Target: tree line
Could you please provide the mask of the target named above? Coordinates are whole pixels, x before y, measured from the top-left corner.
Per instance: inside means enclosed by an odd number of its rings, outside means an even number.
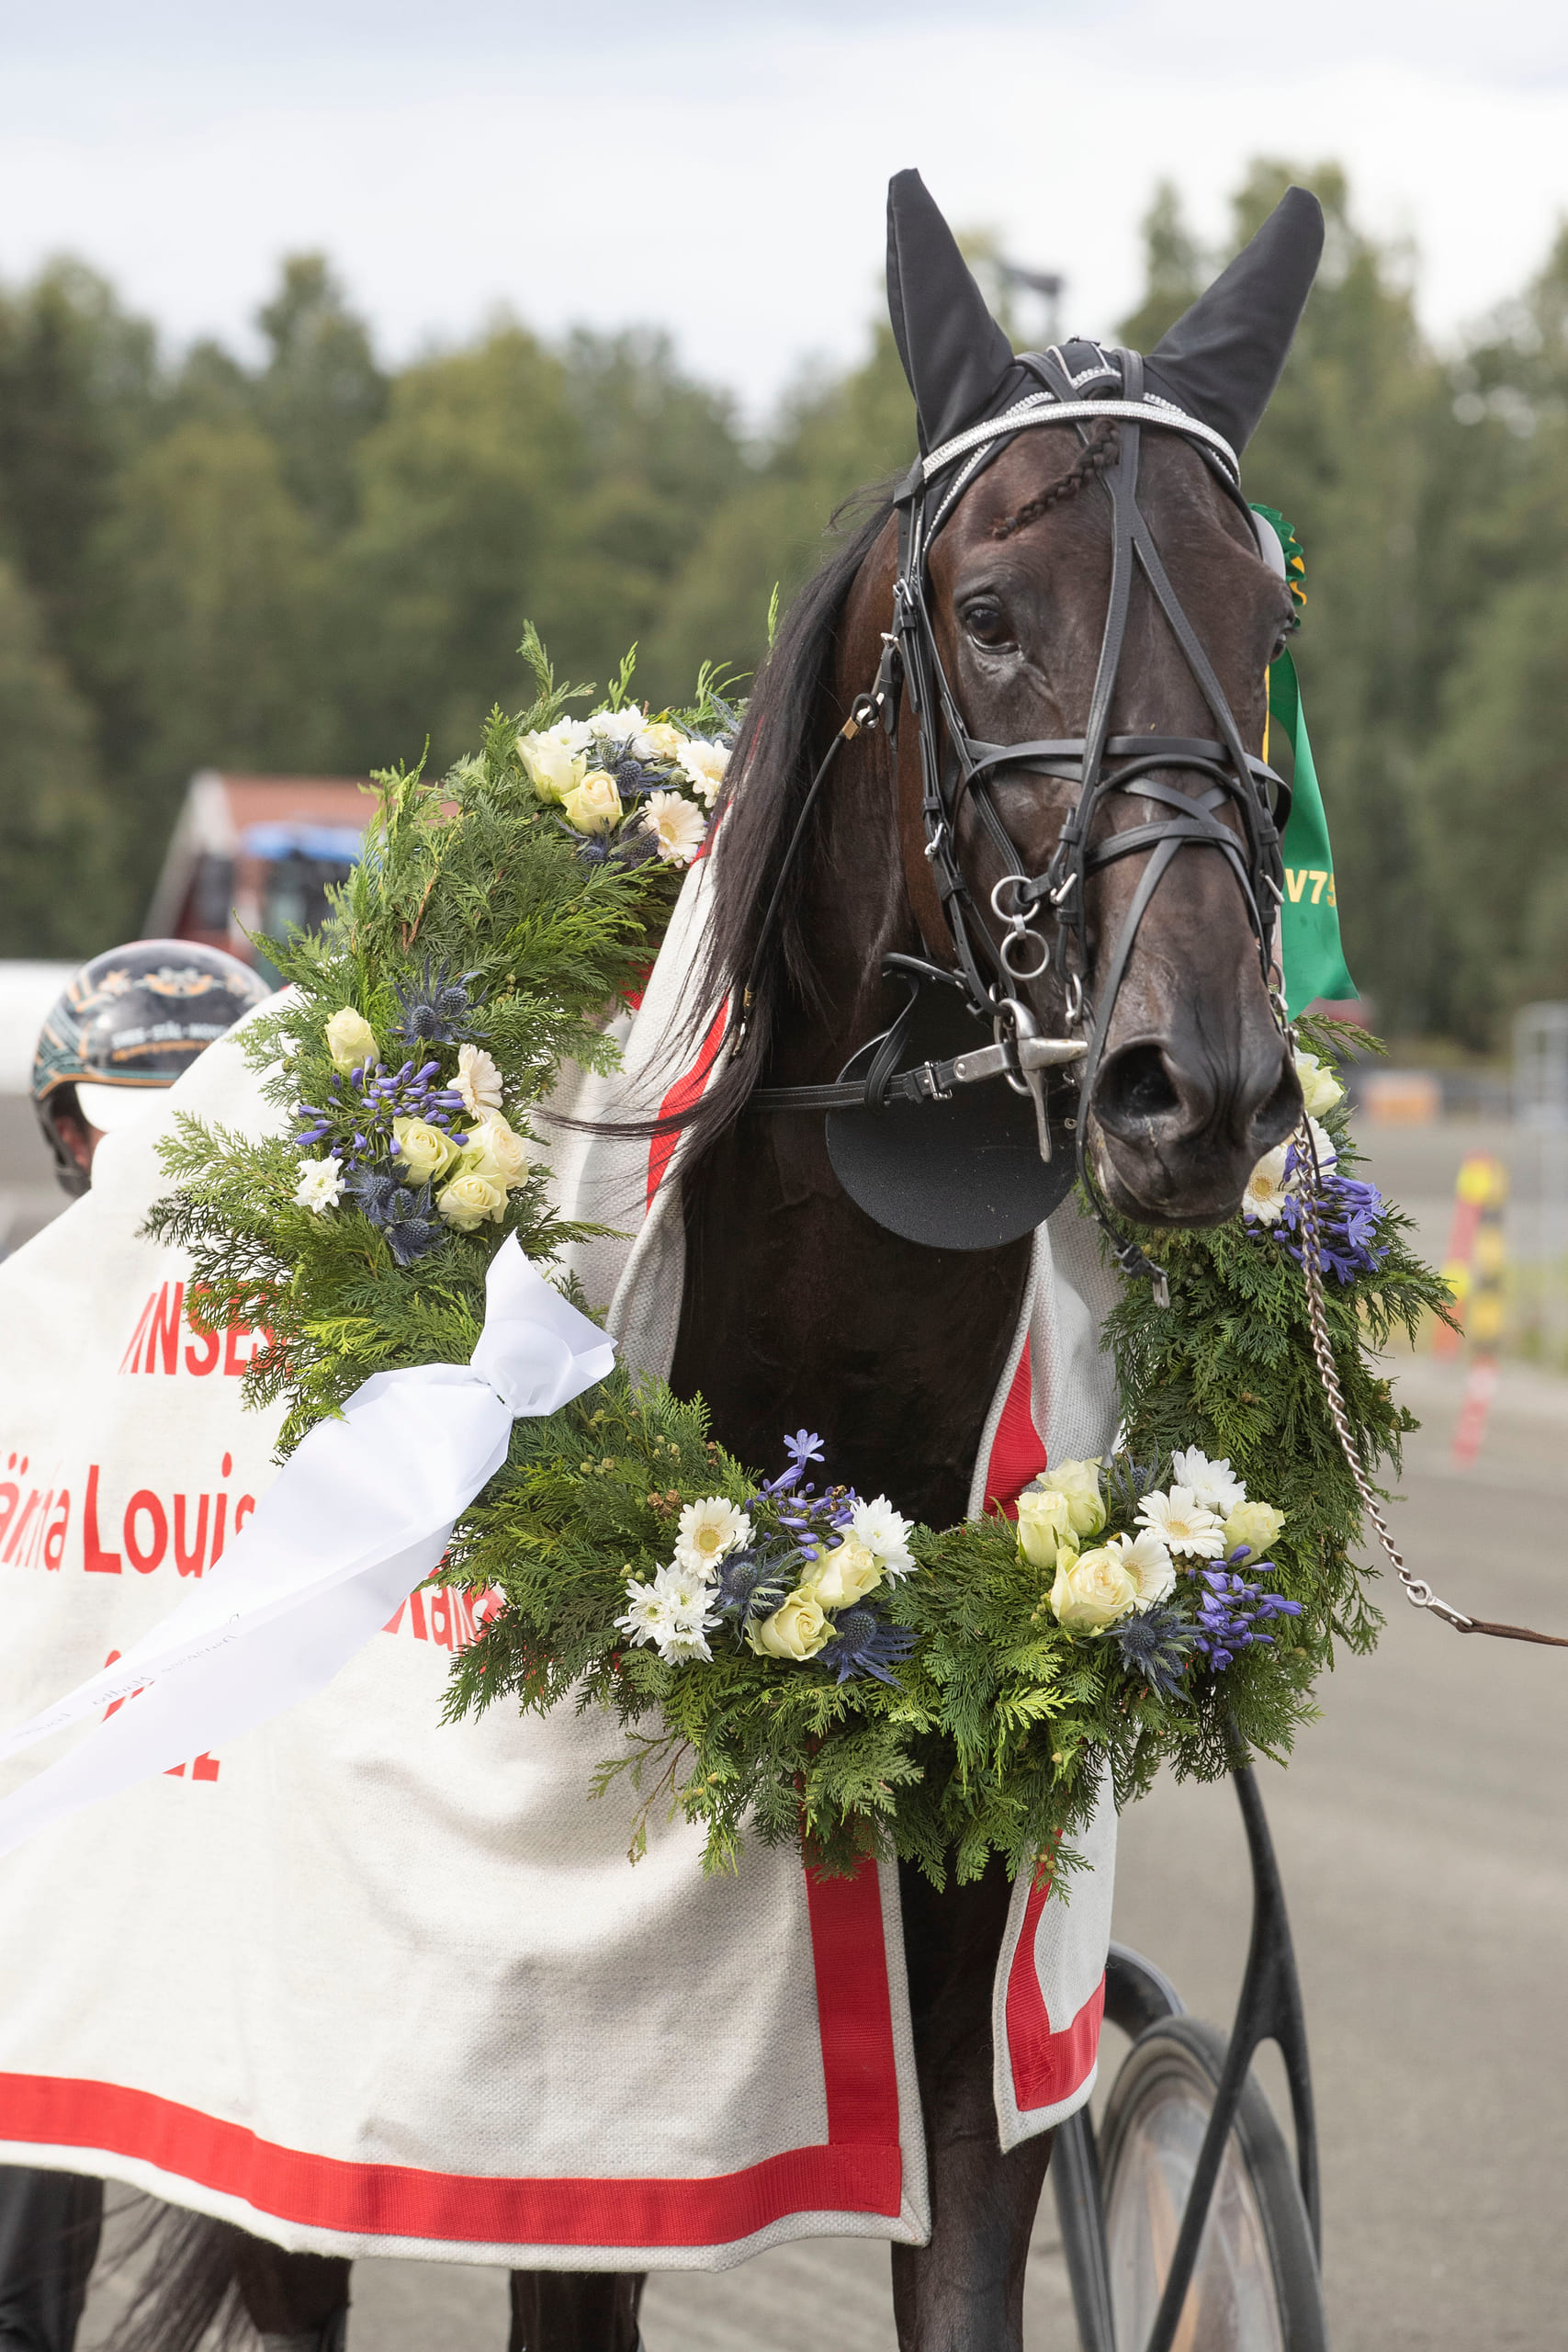
[[[99,275],[66,259],[0,299],[0,955],[76,956],[136,932],[186,778],[201,765],[265,773],[360,773],[429,751],[443,764],[473,744],[487,709],[525,692],[515,650],[530,616],[566,674],[602,681],[636,639],[638,690],[660,701],[684,696],[703,659],[756,665],[775,582],[788,594],[818,560],[832,512],[859,487],[902,472],[913,452],[912,412],[886,326],[875,322],[860,365],[797,385],[758,445],[726,392],[689,379],[659,332],[575,333],[554,344],[500,316],[469,344],[389,369],[323,258],[294,256],[258,318],[262,356],[251,365],[209,341],[174,359]],[[1319,192],[1330,221],[1326,259],[1278,395],[1246,458],[1248,493],[1285,512],[1307,550],[1308,606],[1296,657],[1334,832],[1348,956],[1384,1032],[1495,1046],[1517,1002],[1568,994],[1568,746],[1562,718],[1568,639],[1568,230],[1527,288],[1452,349],[1434,349],[1416,322],[1410,255],[1359,227],[1343,172],[1258,162],[1236,192],[1226,248],[1204,251],[1169,186],[1157,189],[1145,224],[1145,291],[1121,335],[1146,351],[1296,176]]]

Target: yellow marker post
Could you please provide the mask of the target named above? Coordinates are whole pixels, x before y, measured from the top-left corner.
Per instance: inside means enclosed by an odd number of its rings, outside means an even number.
[[[1472,1155],[1461,1165],[1456,1193],[1456,1230],[1461,1207],[1472,1216],[1464,1254],[1467,1279],[1462,1317],[1471,1351],[1471,1364],[1451,1449],[1456,1466],[1472,1467],[1483,1444],[1498,1381],[1498,1361],[1504,1319],[1506,1250],[1503,1219],[1509,1188],[1505,1164],[1490,1155]]]

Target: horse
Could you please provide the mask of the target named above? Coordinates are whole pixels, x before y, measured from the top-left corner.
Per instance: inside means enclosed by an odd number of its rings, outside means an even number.
[[[1257,537],[1233,469],[1277,381],[1322,248],[1316,201],[1292,189],[1246,250],[1145,359],[1082,342],[1017,358],[916,173],[899,174],[889,190],[889,300],[924,454],[908,485],[874,498],[792,607],[751,697],[720,808],[702,1002],[733,1009],[723,1057],[700,1102],[679,1114],[687,1260],[671,1385],[707,1399],[715,1437],[740,1460],[768,1460],[784,1427],[810,1425],[860,1486],[936,1527],[963,1516],[987,1408],[1001,1374],[1030,1270],[1027,1233],[981,1247],[929,1247],[873,1220],[839,1181],[818,1112],[854,1055],[895,1023],[900,970],[953,973],[1036,1034],[1083,1029],[1074,1122],[1076,1162],[1126,1269],[1145,1265],[1118,1220],[1154,1229],[1211,1225],[1234,1216],[1256,1161],[1298,1125],[1303,1105],[1269,967],[1279,842],[1261,783],[1267,670],[1292,623],[1289,594]],[[995,1859],[978,1880],[937,1889],[911,1867],[901,1870],[902,1920],[932,2201],[930,2243],[892,2248],[893,2305],[901,2352],[1017,2352],[1026,2256],[1052,2135],[1000,2153],[992,2100],[992,1983],[1010,1890]],[[321,2352],[340,2340],[348,2265],[285,2252],[200,2222],[209,2281],[234,2279],[271,2352]],[[513,2352],[637,2352],[641,2276],[548,2271],[512,2274]],[[186,2344],[165,2298],[141,2346]]]

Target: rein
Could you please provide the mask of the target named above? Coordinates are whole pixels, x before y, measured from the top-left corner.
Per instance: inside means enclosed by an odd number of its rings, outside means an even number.
[[[1210,425],[1144,390],[1142,357],[1120,349],[1074,378],[1055,349],[1023,359],[1042,388],[994,418],[965,429],[918,461],[897,498],[898,552],[893,617],[874,685],[858,697],[811,782],[760,927],[754,955],[770,932],[814,806],[843,743],[881,726],[896,742],[900,695],[906,695],[919,731],[925,854],[957,964],[955,975],[909,956],[886,958],[883,976],[914,980],[908,1005],[884,1036],[865,1077],[828,1086],[756,1089],[746,1106],[753,1112],[828,1111],[947,1100],[955,1087],[999,1077],[1032,1100],[1042,1159],[1052,1157],[1044,1072],[1073,1067],[1080,1105],[1088,1106],[1144,913],[1180,850],[1198,845],[1224,855],[1242,891],[1267,989],[1273,913],[1282,900],[1281,831],[1289,809],[1289,786],[1244,746],[1223,689],[1168,577],[1137,499],[1141,435],[1145,427],[1178,432],[1195,447],[1255,531],[1234,451]],[[943,669],[928,604],[930,549],[969,486],[1021,430],[1070,424],[1087,442],[1089,424],[1120,427],[1119,457],[1100,475],[1112,504],[1111,586],[1085,735],[998,745],[970,736]],[[1110,736],[1110,718],[1135,574],[1141,568],[1216,722],[1217,738]],[[1055,777],[1078,787],[1047,871],[1029,875],[990,795],[997,780],[1015,769]],[[994,1046],[894,1075],[919,988],[941,979],[964,989],[976,1021],[992,1026]],[[1122,856],[1153,853],[1120,928],[1097,1007],[1088,994],[1087,886],[1090,876]],[[957,826],[967,797],[1007,869],[989,895],[991,910],[1006,928],[998,945],[980,919],[957,853]],[[1162,1306],[1168,1298],[1164,1273],[1117,1224],[1087,1156],[1087,1116],[1072,1119],[1077,1172],[1123,1273],[1148,1277]],[[1045,1038],[1017,991],[1052,969],[1063,988],[1066,1036]],[[1153,805],[1147,822],[1096,839],[1097,821],[1116,793],[1136,795]],[[1203,780],[1195,796],[1154,773],[1175,767]],[[1090,381],[1112,387],[1122,398],[1080,398]],[[1230,803],[1241,816],[1239,834],[1218,814]],[[748,990],[736,1044],[745,1035]],[[1269,991],[1283,1035],[1284,1011]]]

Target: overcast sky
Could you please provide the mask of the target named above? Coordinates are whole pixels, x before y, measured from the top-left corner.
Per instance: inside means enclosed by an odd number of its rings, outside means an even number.
[[[499,302],[548,333],[571,323],[665,322],[692,369],[737,388],[757,417],[804,362],[852,356],[880,288],[885,186],[890,171],[915,163],[954,223],[996,228],[1014,258],[1068,275],[1067,326],[1101,332],[1136,295],[1139,220],[1156,176],[1175,177],[1205,234],[1222,229],[1225,196],[1252,153],[1345,162],[1370,226],[1415,240],[1421,311],[1446,335],[1524,281],[1568,207],[1568,9],[1530,0],[1329,0],[1274,10],[1232,0],[784,0],[763,8],[738,0],[272,0],[241,8],[220,0],[77,0],[70,9],[0,0],[0,277],[14,279],[62,249],[90,258],[178,342],[209,332],[243,344],[283,251],[321,246],[332,255],[390,356],[466,335]]]

